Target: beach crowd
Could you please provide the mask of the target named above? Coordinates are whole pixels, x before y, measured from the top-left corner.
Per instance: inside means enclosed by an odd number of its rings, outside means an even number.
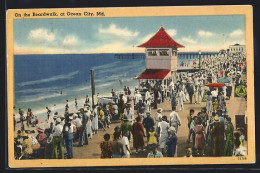
[[[54,159],[69,159],[73,158],[73,144],[80,148],[84,145],[88,145],[89,141],[97,135],[99,130],[106,130],[110,128],[111,123],[118,123],[111,133],[107,133],[103,136],[104,140],[99,144],[101,151],[101,158],[130,158],[139,154],[143,155],[145,152],[145,157],[177,157],[177,152],[178,148],[177,144],[179,131],[179,126],[183,125],[182,121],[184,117],[180,117],[178,113],[185,110],[184,103],[205,105],[197,113],[194,109],[190,109],[186,118],[188,122],[187,126],[188,130],[187,138],[186,157],[193,157],[212,156],[216,157],[227,156],[242,156],[247,154],[247,150],[245,146],[246,136],[246,129],[235,129],[231,119],[226,101],[230,99],[232,91],[235,85],[241,85],[246,84],[242,77],[243,73],[246,73],[246,59],[244,55],[240,55],[236,57],[232,57],[225,54],[219,54],[218,56],[202,61],[201,69],[193,73],[182,72],[177,74],[175,82],[171,79],[166,80],[166,85],[160,80],[143,81],[132,93],[125,85],[123,92],[117,93],[112,88],[111,95],[112,101],[107,104],[98,103],[97,105],[91,106],[88,96],[86,96],[84,107],[80,108],[77,112],[71,112],[67,100],[65,107],[65,111],[62,113],[55,112],[52,116],[52,111],[46,106],[46,124],[44,128],[40,126],[38,119],[29,107],[26,117],[23,110],[19,108],[21,129],[16,131],[15,144],[15,155],[16,159],[33,159],[37,158]],[[166,114],[162,108],[158,108],[160,104],[165,102],[171,105],[171,112]],[[151,115],[151,109],[156,109],[156,115]],[[133,142],[134,154],[130,148],[131,140]],[[75,98],[75,107],[78,107],[78,102]],[[29,127],[34,127],[36,130],[29,130]],[[16,122],[14,117],[14,127],[16,127]],[[205,101],[207,104],[200,104]],[[206,152],[210,148],[210,153]]]

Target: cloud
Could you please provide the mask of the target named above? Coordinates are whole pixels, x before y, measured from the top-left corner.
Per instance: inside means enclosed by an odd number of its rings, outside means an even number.
[[[202,37],[212,36],[213,34],[213,33],[208,31],[200,30],[199,32],[198,30],[198,34],[201,38]]]
[[[114,24],[112,24],[108,27],[110,28],[101,28],[99,29],[99,33],[105,34],[113,36],[117,36],[130,37],[134,37],[138,36],[139,32],[135,31],[136,32],[131,31],[127,28],[126,27],[124,28],[120,28]]]
[[[234,30],[230,35],[230,37],[238,37],[243,36],[244,32],[242,30],[238,29],[236,30]]]
[[[192,44],[196,44],[197,42],[197,41],[187,37],[183,37],[181,40],[184,42]]]
[[[154,33],[151,33],[145,36],[141,39],[140,40],[140,44],[142,44],[146,42],[152,37],[154,36]]]
[[[172,37],[176,35],[177,33],[178,32],[174,29],[169,29],[165,31]]]
[[[28,37],[28,39],[33,41],[35,42],[39,42],[44,41],[51,42],[55,40],[55,34],[52,32],[47,31],[49,30],[42,28],[38,28],[40,29],[35,29],[30,31]]]
[[[79,42],[78,37],[75,35],[67,35],[64,39],[62,43],[64,46],[73,46],[71,47],[76,46],[77,46]]]

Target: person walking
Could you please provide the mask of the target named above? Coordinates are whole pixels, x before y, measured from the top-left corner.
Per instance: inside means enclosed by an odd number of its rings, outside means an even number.
[[[212,129],[211,128],[211,132],[213,139],[213,156],[216,157],[220,157],[222,152],[223,138],[223,134],[224,134],[222,125],[221,125],[219,121],[219,117],[217,116],[216,115],[214,119],[215,123]]]
[[[188,125],[188,130],[189,130],[187,142],[190,143],[191,142],[190,138],[192,133],[192,129],[191,131],[190,126],[191,124],[193,119],[194,113],[195,112],[194,109],[190,109],[190,112],[188,116],[187,115]]]
[[[226,141],[224,151],[224,156],[232,156],[233,152],[234,142],[234,128],[230,117],[227,117],[227,120],[228,124],[225,132],[226,134]]]
[[[129,135],[127,135],[129,142],[131,140],[132,126],[129,122],[127,117],[125,116],[124,115],[123,122],[120,127],[120,131],[122,136],[127,133]]]
[[[174,157],[176,153],[177,145],[177,138],[176,131],[174,127],[170,127],[168,130],[169,134],[169,137],[166,142],[167,148],[167,157]]]
[[[203,156],[205,155],[204,150],[205,152],[205,133],[204,126],[202,124],[202,119],[200,118],[197,119],[197,124],[194,128],[195,134],[195,145],[194,147],[197,151],[197,155],[201,154],[201,152]]]
[[[152,117],[151,119],[150,112],[146,112],[146,116],[148,117],[144,118],[143,123],[143,125],[146,131],[147,143],[149,141],[149,137],[150,137],[149,133],[151,128],[154,126],[154,121]]]
[[[176,107],[176,103],[177,105],[176,100],[176,94],[174,90],[171,94],[171,103],[172,111],[174,109],[175,111]]]
[[[211,114],[212,110],[213,112],[212,98],[211,93],[209,90],[207,93],[206,101],[206,105],[207,113],[210,114]]]
[[[179,111],[182,111],[184,108],[183,104],[185,96],[183,91],[182,88],[180,88],[178,94],[178,101]]]
[[[130,158],[130,149],[128,137],[128,133],[126,132],[124,133],[123,134],[123,135],[120,141],[121,141],[121,142],[123,146],[123,156],[121,157],[126,158]]]
[[[101,158],[111,158],[112,156],[112,146],[110,140],[109,142],[110,136],[108,133],[106,133],[103,138],[104,138],[104,141],[100,143],[101,153]]]
[[[120,140],[119,137],[120,139],[120,134],[119,132],[115,132],[113,136],[114,138],[113,142],[111,143],[112,151],[112,158],[121,158],[123,154],[123,145]]]
[[[170,127],[169,123],[167,121],[167,116],[164,115],[162,118],[162,121],[158,123],[159,139],[159,146],[161,150],[164,155],[166,154],[166,141],[168,138],[168,130]]]
[[[187,86],[187,91],[189,95],[190,104],[192,104],[192,100],[194,92],[194,88],[192,84],[190,82]]]
[[[98,132],[98,107],[97,105],[93,111],[93,113],[92,126],[93,134],[97,134]]]
[[[169,125],[175,127],[176,133],[177,135],[178,130],[178,126],[181,126],[181,121],[178,114],[175,110],[172,110],[172,111],[169,116]]]
[[[132,131],[133,135],[133,145],[136,150],[136,153],[138,153],[138,149],[141,148],[142,150],[143,151],[144,151],[143,146],[144,148],[144,138],[143,140],[144,134],[144,128],[141,122],[141,118],[139,116],[136,118],[136,122],[133,124],[132,129],[133,133]]]
[[[157,103],[159,95],[159,93],[157,92],[159,92],[157,87],[155,85],[154,90],[154,109],[157,109]]]

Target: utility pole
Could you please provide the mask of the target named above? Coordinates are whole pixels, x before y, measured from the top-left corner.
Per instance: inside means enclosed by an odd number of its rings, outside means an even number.
[[[91,77],[91,83],[92,97],[92,107],[94,110],[94,107],[97,103],[97,99],[95,93],[95,87],[94,74],[94,70],[91,69],[90,71]]]
[[[201,50],[199,50],[199,70],[201,70]]]

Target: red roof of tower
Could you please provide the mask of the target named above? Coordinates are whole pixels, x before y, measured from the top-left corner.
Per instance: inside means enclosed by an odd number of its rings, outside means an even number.
[[[137,79],[163,79],[169,74],[171,70],[165,69],[146,69],[142,74],[137,77]]]
[[[172,39],[169,35],[164,29],[162,26],[159,31],[152,37],[146,42],[138,46],[139,47],[184,47],[184,46],[178,43]]]

